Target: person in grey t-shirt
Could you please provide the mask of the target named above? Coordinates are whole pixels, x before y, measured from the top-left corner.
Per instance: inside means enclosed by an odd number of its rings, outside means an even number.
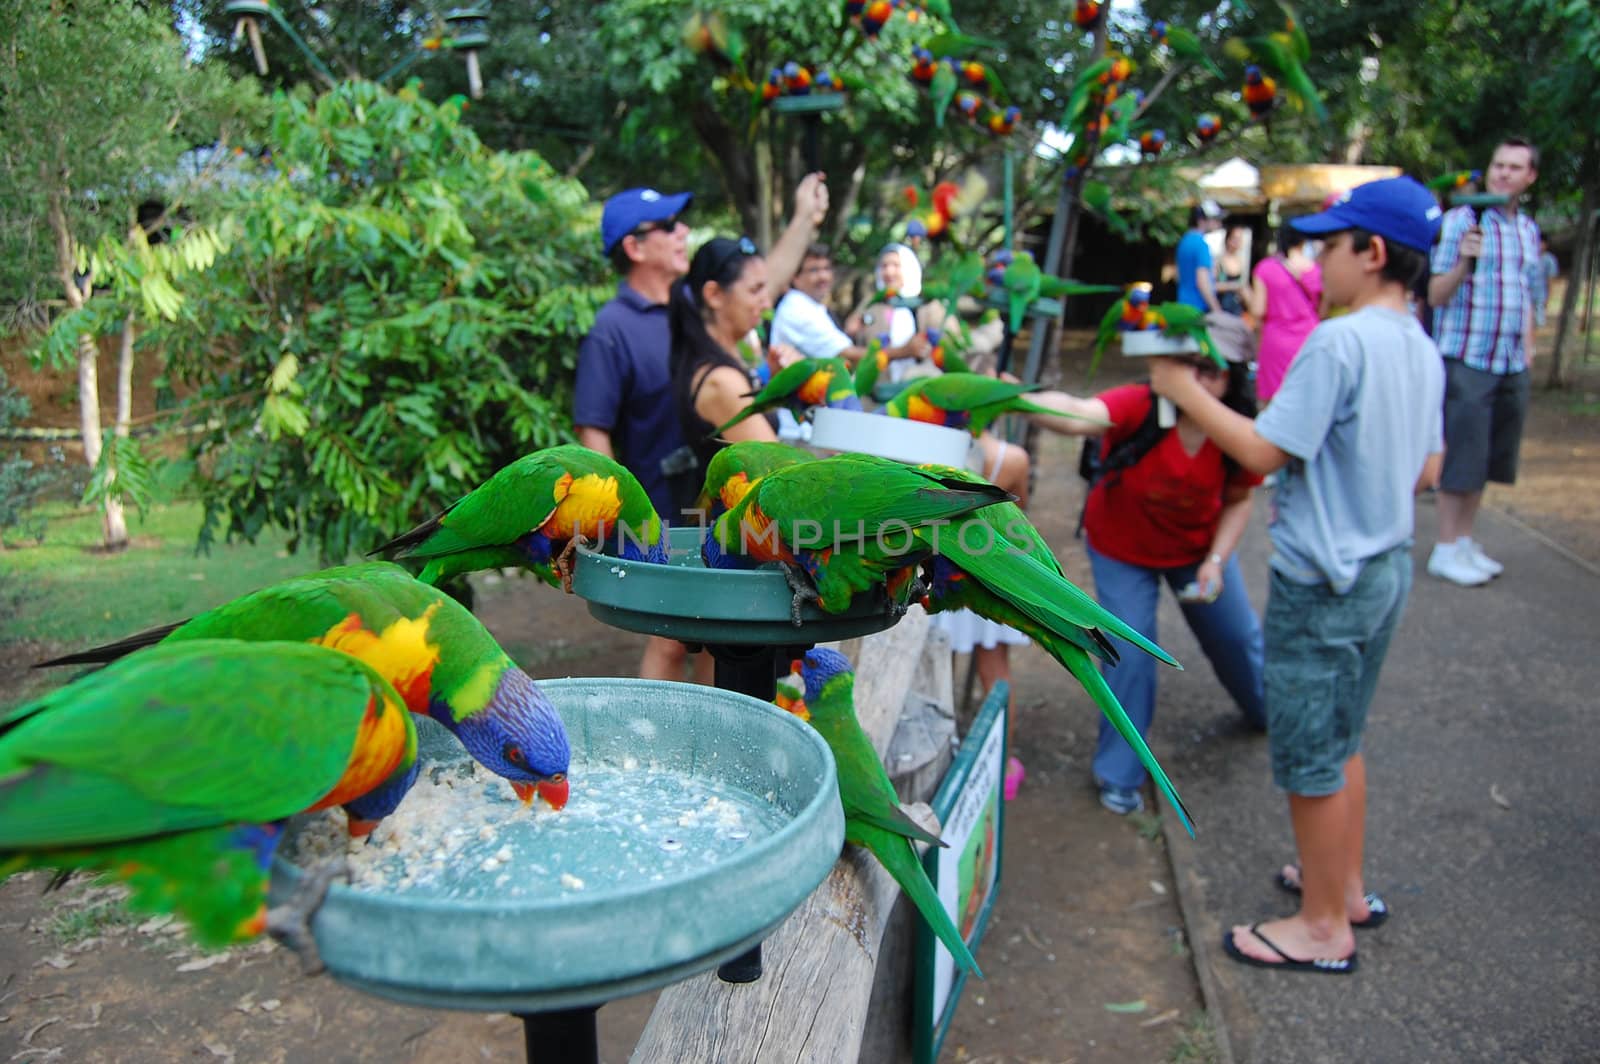
[[[1224,936],[1224,951],[1242,964],[1339,975],[1356,970],[1354,928],[1377,928],[1390,914],[1380,896],[1366,892],[1361,869],[1367,782],[1361,745],[1365,719],[1383,661],[1410,589],[1414,492],[1437,480],[1442,450],[1443,369],[1437,350],[1408,311],[1407,294],[1425,270],[1441,213],[1426,189],[1408,177],[1359,185],[1321,213],[1294,221],[1295,227],[1326,239],[1319,260],[1328,299],[1354,312],[1314,329],[1267,411],[1253,422],[1221,405],[1183,362],[1152,358],[1152,388],[1177,404],[1226,452],[1258,475],[1286,469],[1271,530],[1275,550],[1264,630],[1266,657],[1264,684],[1274,780],[1286,792],[1300,861],[1279,871],[1279,886],[1301,897],[1300,910],[1289,918],[1236,926]]]

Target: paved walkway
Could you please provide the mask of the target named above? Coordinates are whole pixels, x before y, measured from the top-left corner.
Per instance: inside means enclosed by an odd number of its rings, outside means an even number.
[[[1371,713],[1365,748],[1370,771],[1366,875],[1395,913],[1384,929],[1357,933],[1362,969],[1352,977],[1262,971],[1238,965],[1221,952],[1224,929],[1292,911],[1293,901],[1273,886],[1274,871],[1294,855],[1285,799],[1271,786],[1266,739],[1245,734],[1168,596],[1160,618],[1162,644],[1193,667],[1185,676],[1163,675],[1154,744],[1200,824],[1195,843],[1167,831],[1197,961],[1223,1044],[1239,1062],[1578,1061],[1600,1058],[1600,1015],[1593,1002],[1600,985],[1600,826],[1596,765],[1600,763],[1600,574],[1508,519],[1487,510],[1479,519],[1478,538],[1508,572],[1485,589],[1460,589],[1427,576],[1424,567],[1434,528],[1433,506],[1418,506],[1417,580]],[[1243,564],[1258,608],[1265,597],[1267,544],[1259,508],[1244,547]]]

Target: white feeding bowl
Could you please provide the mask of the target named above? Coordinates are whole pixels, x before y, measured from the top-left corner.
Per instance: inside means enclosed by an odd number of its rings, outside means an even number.
[[[973,438],[969,432],[896,417],[832,408],[824,408],[814,411],[811,447],[830,451],[862,453],[909,463],[935,463],[959,468],[966,466]]]

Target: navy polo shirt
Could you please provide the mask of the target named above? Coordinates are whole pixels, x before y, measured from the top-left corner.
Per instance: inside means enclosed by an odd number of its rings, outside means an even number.
[[[660,468],[661,461],[685,442],[672,400],[669,369],[670,330],[667,306],[653,303],[623,282],[614,298],[599,310],[592,328],[579,347],[575,387],[574,424],[609,431],[617,459],[637,477],[661,516],[674,513],[667,481]]]

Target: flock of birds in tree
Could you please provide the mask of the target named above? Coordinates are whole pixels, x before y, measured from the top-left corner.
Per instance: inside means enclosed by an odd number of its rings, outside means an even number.
[[[420,771],[414,716],[429,716],[452,732],[478,764],[507,780],[526,806],[539,799],[558,812],[583,779],[569,780],[570,746],[557,710],[469,612],[433,585],[461,574],[513,566],[569,590],[573,552],[580,543],[627,561],[667,564],[667,529],[638,482],[618,462],[582,447],[565,445],[534,452],[509,465],[435,517],[373,550],[389,559],[325,570],[267,587],[198,616],[41,664],[99,666],[42,698],[0,714],[0,879],[30,867],[92,872],[126,884],[136,910],[180,913],[199,942],[218,946],[269,931],[296,946],[316,966],[309,920],[343,863],[336,860],[312,870],[303,892],[270,912],[265,905],[270,863],[290,816],[340,805],[352,836],[363,836],[402,803]],[[1172,665],[1178,663],[1068,581],[1035,529],[1007,493],[964,471],[851,455],[818,458],[785,445],[742,443],[721,450],[708,467],[702,499],[711,518],[700,551],[708,567],[781,567],[799,603],[841,612],[859,593],[883,593],[895,611],[917,600],[933,611],[966,607],[1028,633],[1075,676],[1138,753],[1188,826],[1187,810],[1099,674],[1096,661],[1116,661],[1111,634]],[[787,685],[781,703],[810,719],[835,752],[849,839],[874,851],[963,966],[977,970],[911,849],[910,841],[938,841],[904,816],[853,715],[847,662],[820,650],[795,663],[804,689]],[[914,383],[891,402],[891,414],[979,431],[1001,413],[1029,409],[1028,387],[961,371]],[[752,399],[748,410],[860,403],[855,381],[839,359],[790,366]],[[807,539],[818,526],[854,531],[823,544]]]

